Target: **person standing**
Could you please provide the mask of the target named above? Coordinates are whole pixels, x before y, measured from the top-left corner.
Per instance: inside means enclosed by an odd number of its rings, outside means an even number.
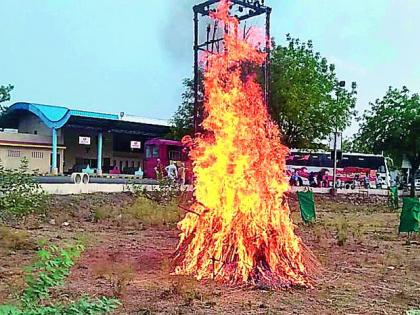
[[[176,181],[178,177],[178,171],[174,161],[171,161],[169,165],[165,168],[166,172],[171,180]]]
[[[156,178],[157,180],[161,180],[162,179],[164,174],[163,175],[163,170],[164,172],[163,166],[160,159],[158,157],[157,162],[157,164],[154,169],[156,174]]]
[[[184,184],[185,186],[186,178],[186,172],[185,163],[183,162],[181,162],[178,171],[179,180],[179,184],[183,186]]]

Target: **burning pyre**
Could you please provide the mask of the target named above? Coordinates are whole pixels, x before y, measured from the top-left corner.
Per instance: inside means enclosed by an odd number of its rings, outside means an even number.
[[[205,89],[205,116],[202,126],[205,132],[194,139],[190,151],[195,177],[195,201],[178,227],[181,231],[175,258],[175,274],[193,275],[198,279],[213,279],[232,284],[249,284],[274,288],[282,288],[296,285],[311,286],[308,268],[310,255],[294,232],[294,226],[289,216],[289,209],[284,197],[289,185],[285,175],[285,157],[289,150],[280,143],[279,129],[270,119],[256,75],[244,75],[244,65],[262,65],[267,55],[257,49],[255,44],[239,35],[237,18],[229,16],[229,0],[223,0],[212,17],[225,25],[224,49],[223,53],[206,56]]]

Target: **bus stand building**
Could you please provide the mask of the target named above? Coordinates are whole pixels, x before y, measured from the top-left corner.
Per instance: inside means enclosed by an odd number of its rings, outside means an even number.
[[[133,174],[139,167],[143,167],[144,151],[144,142],[153,138],[163,137],[169,133],[169,125],[167,121],[121,114],[111,114],[71,109],[61,106],[57,106],[20,102],[12,105],[2,118],[0,136],[0,158],[2,165],[6,168],[16,168],[20,165],[22,158],[28,159],[30,170],[37,170],[42,174],[67,174],[81,171],[88,166],[99,174],[112,172],[112,170],[127,174]]]

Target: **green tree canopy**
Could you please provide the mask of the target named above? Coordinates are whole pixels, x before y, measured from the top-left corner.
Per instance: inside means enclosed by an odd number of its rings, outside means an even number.
[[[3,106],[2,103],[10,100],[10,93],[13,89],[14,87],[11,85],[3,86],[2,84],[0,87],[0,128],[4,121],[4,117],[3,115],[7,109],[7,107]]]
[[[193,135],[194,129],[194,80],[188,78],[183,80],[183,85],[185,89],[182,95],[182,102],[173,116],[171,120],[171,136],[176,139],[180,139],[186,135]],[[203,99],[204,92],[203,91],[203,73],[199,71],[199,100]],[[201,106],[202,102],[200,102],[199,107]]]
[[[341,86],[335,72],[335,67],[318,53],[314,52],[312,42],[302,43],[298,39],[294,39],[287,35],[287,46],[274,45],[271,58],[270,109],[273,118],[280,126],[283,136],[283,143],[293,148],[315,148],[321,146],[320,142],[328,137],[331,132],[336,129],[343,130],[350,122],[355,113],[354,109],[356,100],[356,86],[353,82],[350,92]],[[172,119],[172,136],[179,138],[186,134],[193,134],[193,114],[194,102],[193,79],[185,79],[183,83],[185,90],[182,95],[182,102]],[[202,75],[200,75],[200,99],[203,94]]]
[[[400,89],[390,87],[382,99],[377,99],[375,103],[371,103],[371,109],[366,111],[361,119],[360,129],[354,140],[356,148],[363,151],[378,153],[382,151],[387,154],[392,156],[395,160],[400,161],[404,155],[410,162],[413,170],[418,170],[420,163],[420,98],[418,93],[411,94],[407,87]],[[414,195],[414,175],[412,178],[412,195]]]
[[[5,86],[1,85],[0,88],[0,110],[2,111],[5,109],[1,104],[2,103],[10,100],[10,93],[13,89],[14,87],[11,85]]]
[[[321,56],[319,52],[314,52],[312,41],[306,43],[291,37],[286,35],[287,45],[274,45],[271,58],[271,87],[270,106],[273,119],[277,121],[282,132],[284,144],[296,148],[315,148],[320,145],[320,141],[326,139],[335,129],[342,130],[351,123],[351,118],[355,115],[356,91],[356,85],[353,81],[350,92],[345,87],[341,86],[336,74],[334,65],[328,63],[327,59]]]
[[[171,135],[176,139],[180,139],[186,134],[192,135],[194,127],[193,121],[194,109],[194,96],[193,79],[183,79],[183,85],[185,89],[182,95],[182,102],[173,116],[170,122],[171,124]]]

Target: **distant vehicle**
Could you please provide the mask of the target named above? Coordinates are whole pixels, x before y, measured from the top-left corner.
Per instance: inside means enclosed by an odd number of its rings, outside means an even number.
[[[387,189],[390,185],[390,178],[385,156],[381,155],[354,153],[343,153],[341,160],[337,161],[337,188],[349,188],[353,189],[358,187]],[[313,152],[302,150],[292,150],[286,160],[287,170],[291,178],[297,174],[300,179],[299,181],[294,180],[293,182],[301,183],[304,185],[310,185],[316,187],[332,187],[333,177],[333,162],[330,152]]]
[[[172,161],[176,162],[178,166],[181,162],[185,163],[187,171],[186,176],[187,182],[190,182],[191,174],[191,167],[187,152],[184,149],[184,147],[180,141],[171,140],[155,138],[145,142],[145,148],[144,171],[145,177],[148,178],[156,179],[156,173],[155,168],[158,163],[158,158],[163,167],[166,167]]]
[[[415,188],[416,190],[420,190],[420,170],[416,172],[415,181]],[[411,187],[411,181],[409,180],[407,184],[407,188],[410,189]]]

